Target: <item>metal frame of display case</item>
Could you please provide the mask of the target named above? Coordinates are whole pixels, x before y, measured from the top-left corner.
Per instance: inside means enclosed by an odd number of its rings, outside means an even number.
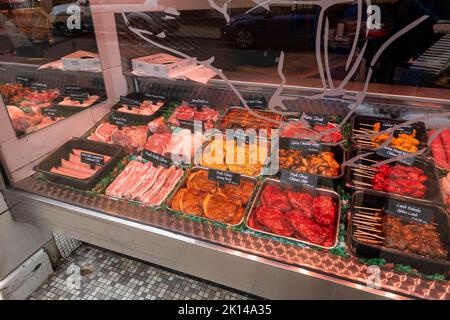
[[[446,281],[431,280],[412,274],[408,274],[381,267],[381,288],[368,287],[368,265],[359,262],[357,258],[345,258],[308,247],[301,247],[257,236],[252,234],[219,227],[209,223],[200,223],[171,215],[164,211],[130,205],[125,202],[88,194],[41,181],[34,175],[18,182],[3,190],[14,217],[17,221],[46,227],[91,244],[230,287],[265,298],[280,299],[318,298],[325,299],[404,299],[411,298],[434,299],[450,299],[450,284]],[[128,84],[136,83],[142,89],[151,84],[194,87],[190,92],[198,86],[189,82],[156,81],[150,78],[140,79],[127,77]],[[397,100],[397,108],[409,114],[425,114],[431,111],[438,112],[450,107],[445,104],[433,104],[433,108],[407,106]],[[240,90],[269,95],[277,87],[259,86],[249,83],[235,83]],[[389,105],[385,100],[381,106],[368,101],[364,110],[396,110],[391,97]],[[222,92],[221,99],[227,94],[222,81],[214,81],[201,89]],[[342,111],[342,103],[337,100],[324,107]],[[305,93],[295,88],[290,88],[292,94]]]

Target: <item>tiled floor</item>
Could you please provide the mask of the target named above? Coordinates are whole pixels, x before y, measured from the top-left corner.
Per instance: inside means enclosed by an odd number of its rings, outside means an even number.
[[[43,285],[29,297],[34,300],[63,299],[148,299],[152,300],[157,299],[249,299],[249,297],[215,286],[209,283],[199,281],[182,274],[175,273],[113,253],[89,246],[83,244],[76,250],[69,257]]]

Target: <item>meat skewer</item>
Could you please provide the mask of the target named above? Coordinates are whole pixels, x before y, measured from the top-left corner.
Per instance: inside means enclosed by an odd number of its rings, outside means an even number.
[[[379,212],[381,212],[384,210],[381,208],[374,208],[366,207],[358,206],[354,206],[354,208],[359,209],[371,210]]]

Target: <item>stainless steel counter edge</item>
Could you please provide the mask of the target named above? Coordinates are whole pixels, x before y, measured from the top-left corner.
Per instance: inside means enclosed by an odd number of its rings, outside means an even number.
[[[363,284],[359,284],[298,267],[293,266],[192,238],[169,231],[91,210],[15,189],[9,188],[5,193],[14,218],[18,221],[46,227],[61,232],[85,242],[204,279],[259,296],[271,299],[405,299],[408,298],[394,293],[370,288]]]

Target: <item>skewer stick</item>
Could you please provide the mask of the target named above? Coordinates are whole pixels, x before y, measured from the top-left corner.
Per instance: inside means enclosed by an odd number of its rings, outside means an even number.
[[[353,224],[356,226],[357,230],[363,230],[370,231],[378,233],[382,233],[382,231],[378,229],[370,227],[358,225],[357,224]]]
[[[378,163],[378,161],[370,159],[364,158],[360,158],[360,160],[362,160],[374,163]]]
[[[381,208],[373,208],[358,206],[354,206],[354,208],[359,209],[371,210],[379,212],[381,212],[384,210]]]
[[[375,176],[374,172],[369,171],[362,169],[353,169],[354,172],[367,175],[373,177]]]
[[[355,132],[366,134],[371,133],[375,133],[375,131],[367,129],[363,129],[359,130],[357,129],[353,129],[354,133]]]
[[[373,129],[374,125],[374,124],[359,123],[359,127],[360,126],[372,127]]]
[[[366,178],[371,179],[373,179],[373,176],[365,175],[364,175],[360,173],[353,173],[354,176]]]
[[[374,222],[382,219],[382,218],[370,216],[362,215],[363,214],[356,213],[355,216],[358,217],[362,217],[367,219],[370,220],[374,221]]]
[[[355,180],[351,180],[354,181],[352,182],[358,185],[365,186],[373,187],[373,185],[371,184],[366,183],[359,181]]]
[[[362,242],[364,242],[372,244],[382,244],[382,242],[378,240],[364,239],[366,238],[354,237],[358,240]]]
[[[352,219],[355,221],[361,221],[369,223],[376,223],[380,221],[376,220],[375,220],[367,218],[364,216],[357,216],[356,218],[356,216]]]
[[[354,224],[361,224],[369,226],[381,226],[381,224],[379,223],[374,222],[365,220],[361,220],[358,218],[357,220],[356,218],[352,220],[356,223]]]
[[[372,237],[378,238],[379,239],[383,239],[384,241],[384,237],[378,235],[374,235],[364,231],[356,231],[359,233],[363,235],[368,235]]]
[[[358,165],[358,167],[352,167],[352,170],[358,171],[356,170],[364,171],[372,173],[375,173],[379,171],[375,168],[373,168],[366,166],[362,165]]]

